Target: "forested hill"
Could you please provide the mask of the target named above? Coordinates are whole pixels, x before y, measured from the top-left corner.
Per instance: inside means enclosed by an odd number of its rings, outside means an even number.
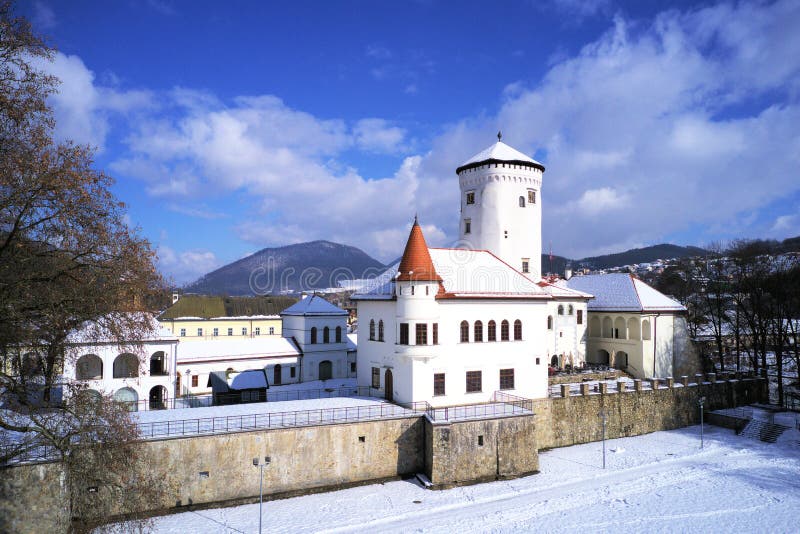
[[[702,255],[706,253],[704,249],[692,246],[681,246],[669,244],[661,244],[642,248],[634,249],[619,253],[584,258],[573,262],[574,267],[583,266],[595,269],[603,269],[641,263],[649,263],[659,259],[680,258],[698,256]]]
[[[338,280],[357,278],[369,278],[381,273],[386,266],[355,247],[324,241],[314,241],[275,248],[267,248],[222,267],[202,277],[184,288],[188,292],[210,295],[234,295],[277,294],[285,290],[301,291],[335,287]]]

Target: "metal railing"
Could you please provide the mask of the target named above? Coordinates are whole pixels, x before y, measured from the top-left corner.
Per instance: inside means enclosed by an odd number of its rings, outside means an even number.
[[[234,432],[263,429],[301,427],[390,418],[413,416],[415,412],[402,406],[386,403],[377,405],[361,406],[267,413],[177,420],[170,421],[137,423],[140,436],[145,439]]]
[[[217,394],[215,403],[214,393],[196,394],[189,394],[169,399],[159,400],[118,401],[133,412],[209,407],[223,404],[227,405],[250,402],[272,402],[357,396],[364,397],[372,396],[370,386],[349,386],[349,387],[280,391],[266,390],[266,400],[262,399],[251,401],[241,401],[239,393],[227,393]]]

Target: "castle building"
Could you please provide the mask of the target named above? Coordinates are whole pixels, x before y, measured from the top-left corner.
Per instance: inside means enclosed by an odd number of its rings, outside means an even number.
[[[359,322],[358,341],[358,385],[369,386],[390,400],[398,402],[425,401],[436,407],[490,401],[497,391],[530,398],[547,396],[547,369],[553,355],[578,367],[585,361],[588,294],[541,280],[541,185],[544,166],[499,141],[467,161],[457,169],[461,191],[461,242],[459,248],[428,248],[420,224],[415,219],[401,261],[352,298],[357,302]]]
[[[538,162],[500,141],[502,135],[498,134],[498,142],[468,160],[456,169],[461,193],[461,212],[460,235],[461,245],[475,250],[489,250],[506,263],[535,280],[541,278],[541,223],[542,217],[541,200],[541,190],[544,166]]]
[[[661,377],[691,375],[699,371],[700,363],[690,342],[686,325],[686,308],[678,302],[662,294],[642,281],[629,274],[581,275],[557,282],[560,286],[593,294],[595,298],[588,302],[589,320],[586,357],[587,362],[611,366],[625,371],[636,378]]]

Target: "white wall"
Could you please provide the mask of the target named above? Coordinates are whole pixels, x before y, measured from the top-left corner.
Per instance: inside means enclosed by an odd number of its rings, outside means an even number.
[[[392,301],[358,301],[359,328],[358,333],[358,385],[371,386],[372,367],[380,368],[381,392],[385,392],[385,370],[392,369],[394,380],[394,400],[399,402],[426,401],[435,406],[444,406],[488,401],[499,386],[499,369],[514,369],[515,387],[507,393],[530,398],[538,398],[547,396],[547,363],[548,349],[554,342],[552,338],[548,339],[546,324],[548,301],[477,299],[443,299],[433,302],[437,312],[427,312],[427,317],[438,317],[439,331],[439,345],[415,346],[415,324],[423,321],[409,316],[409,304]],[[401,308],[409,325],[410,345],[397,345],[397,308]],[[372,318],[377,322],[382,318],[386,326],[385,342],[369,341],[369,323]],[[466,375],[468,371],[482,371],[482,391],[478,393],[466,393]],[[445,373],[446,395],[433,397],[433,377],[434,373]],[[460,324],[463,319],[469,322],[470,342],[460,342]],[[483,322],[483,342],[474,342],[474,324],[477,319]],[[516,318],[523,322],[523,339],[515,342],[513,325]],[[488,323],[491,319],[497,323],[497,341],[488,342]],[[502,319],[509,320],[509,341],[500,341]]]
[[[521,271],[521,258],[530,258],[530,277],[537,281],[541,275],[541,195],[542,171],[524,166],[507,164],[488,164],[480,167],[462,171],[459,175],[461,195],[460,239],[467,248],[489,250],[516,269]],[[475,204],[466,204],[466,195],[467,191],[475,191]],[[536,202],[530,206],[527,194],[529,189],[536,192]],[[471,219],[471,234],[465,234],[464,219]],[[521,195],[525,201],[525,207],[519,207],[518,199]]]
[[[596,363],[598,350],[606,350],[611,356],[611,365],[625,370],[637,378],[663,377],[674,376],[676,365],[675,359],[681,355],[676,353],[674,324],[683,325],[685,329],[685,322],[676,321],[676,313],[633,313],[591,312],[589,319],[590,323],[596,317],[601,323],[601,336],[589,335],[587,346],[587,361]],[[626,328],[620,334],[620,338],[613,338],[602,335],[602,323],[605,318],[610,318],[613,326],[618,318],[625,321]],[[628,366],[624,367],[614,357],[621,351],[628,353]],[[638,337],[631,339],[630,321],[635,320],[639,327]]]
[[[148,340],[137,346],[121,346],[115,343],[98,343],[73,345],[68,351],[65,361],[64,376],[71,380],[77,380],[77,366],[82,356],[90,354],[97,355],[102,361],[102,378],[94,380],[82,380],[89,388],[101,393],[113,395],[121,389],[130,388],[136,392],[137,399],[140,403],[149,399],[150,391],[153,387],[163,386],[166,390],[165,400],[172,399],[175,391],[174,384],[177,348],[178,344],[177,340]],[[129,378],[113,378],[113,363],[120,355],[126,353],[134,354],[138,360],[138,376]],[[165,354],[164,366],[166,374],[150,376],[150,360],[151,356],[162,350]]]

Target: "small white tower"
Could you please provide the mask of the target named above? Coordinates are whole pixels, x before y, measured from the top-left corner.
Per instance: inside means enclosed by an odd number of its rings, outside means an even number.
[[[461,247],[488,250],[516,269],[537,281],[541,276],[541,186],[545,166],[502,142],[498,132],[498,141],[457,168],[461,193],[461,210],[460,233]]]

